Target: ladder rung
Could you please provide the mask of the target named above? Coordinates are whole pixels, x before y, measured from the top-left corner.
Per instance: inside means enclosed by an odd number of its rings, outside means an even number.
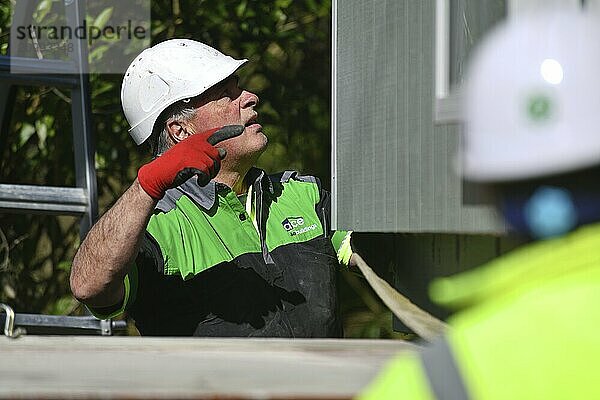
[[[64,214],[82,214],[88,211],[88,202],[86,191],[82,188],[58,187],[24,185],[0,184],[0,209],[19,211]]]
[[[95,330],[99,331],[102,329],[101,320],[91,316],[65,316],[34,314],[28,314],[14,313],[15,318],[14,321],[15,326],[26,327],[42,327],[65,328],[73,328]],[[112,329],[121,330],[126,329],[126,321],[111,321]],[[0,324],[3,328],[4,326],[6,315],[4,314],[0,314]]]
[[[0,80],[25,82],[35,84],[77,86],[79,82],[77,77],[73,76],[77,71],[75,65],[71,62],[56,60],[41,60],[29,58],[0,56]],[[11,74],[11,67],[14,69]]]
[[[78,71],[75,64],[72,62],[59,60],[27,58],[22,57],[0,56],[0,65],[3,70],[11,71],[11,68],[18,73],[51,74],[76,74]]]

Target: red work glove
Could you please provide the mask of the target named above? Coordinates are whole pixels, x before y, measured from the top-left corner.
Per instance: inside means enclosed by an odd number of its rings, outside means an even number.
[[[212,129],[205,132],[192,135],[178,143],[157,158],[141,167],[138,172],[138,180],[144,191],[157,200],[162,198],[167,189],[180,185],[194,175],[198,175],[198,183],[202,186],[206,185],[218,172],[220,168],[220,161],[225,157],[226,153],[225,149],[213,147],[220,142],[238,136],[243,132],[245,126],[237,125],[224,126],[226,127]]]

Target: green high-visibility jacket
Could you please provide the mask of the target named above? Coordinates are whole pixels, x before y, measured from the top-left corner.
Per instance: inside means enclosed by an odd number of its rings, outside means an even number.
[[[600,224],[585,226],[568,235],[527,245],[493,261],[484,266],[457,276],[436,281],[431,288],[431,296],[438,302],[462,310],[450,319],[452,330],[438,342],[418,353],[400,354],[361,396],[365,399],[443,399],[447,398],[498,399],[600,399],[600,375],[598,364],[600,357]]]
[[[137,257],[124,280],[125,292],[123,303],[102,310],[90,309],[97,317],[112,317],[126,310],[135,321],[139,332],[144,335],[178,336],[183,335],[212,336],[337,337],[341,335],[336,283],[339,263],[346,264],[351,254],[347,232],[331,232],[329,220],[329,193],[321,188],[319,180],[311,176],[302,176],[292,170],[269,176],[260,169],[252,168],[245,177],[250,187],[247,194],[239,196],[225,185],[212,181],[207,185],[199,187],[196,176],[168,191],[158,203],[148,225]]]

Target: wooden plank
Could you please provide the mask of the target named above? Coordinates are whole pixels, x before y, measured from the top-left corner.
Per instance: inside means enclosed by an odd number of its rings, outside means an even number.
[[[351,398],[361,391],[373,378],[386,361],[399,352],[416,348],[412,344],[400,341],[378,340],[334,340],[239,339],[100,337],[44,337],[26,336],[15,340],[0,338],[0,398],[80,398],[93,399],[102,398],[131,399],[154,398],[263,398],[268,399]]]

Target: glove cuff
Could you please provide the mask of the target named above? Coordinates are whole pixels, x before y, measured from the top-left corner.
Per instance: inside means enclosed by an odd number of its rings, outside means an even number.
[[[151,163],[142,166],[138,171],[138,181],[143,190],[155,200],[160,200],[164,195],[165,191],[157,180],[153,178],[154,174],[152,173],[153,167],[152,169]]]

